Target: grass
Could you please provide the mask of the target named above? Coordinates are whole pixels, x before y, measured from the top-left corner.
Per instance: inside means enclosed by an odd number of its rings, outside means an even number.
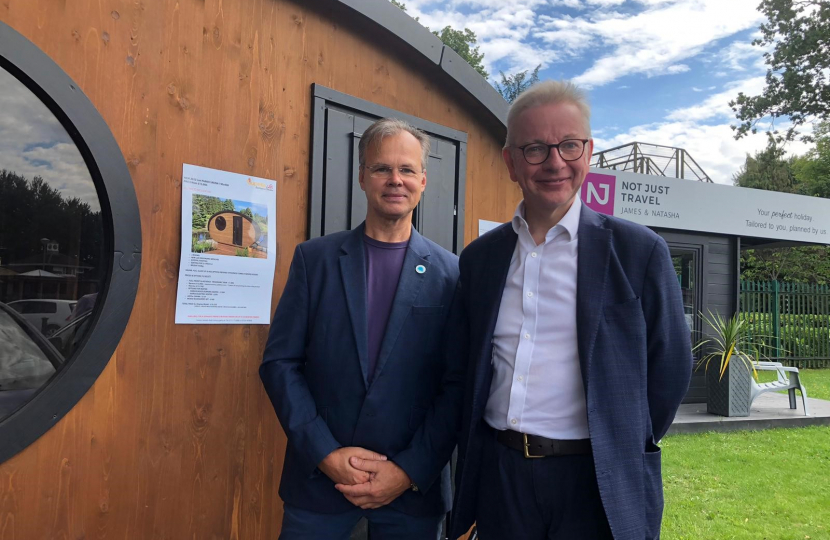
[[[830,426],[755,431],[668,436],[663,441],[663,471],[666,502],[661,539],[673,540],[830,540]],[[830,370],[801,370],[803,382],[810,397],[830,399]],[[764,380],[775,373],[762,373]]]

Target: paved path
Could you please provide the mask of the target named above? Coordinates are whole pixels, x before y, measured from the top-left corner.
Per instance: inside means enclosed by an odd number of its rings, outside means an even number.
[[[677,415],[668,433],[695,433],[709,431],[759,430],[782,427],[796,427],[812,425],[830,425],[830,401],[808,398],[810,415],[805,417],[800,393],[796,393],[797,409],[789,409],[788,395],[770,392],[760,395],[753,403],[749,417],[724,417],[707,413],[705,403],[681,405]]]

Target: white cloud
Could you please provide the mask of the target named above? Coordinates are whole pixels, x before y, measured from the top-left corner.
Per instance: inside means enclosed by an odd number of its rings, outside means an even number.
[[[666,73],[671,74],[677,74],[686,72],[690,71],[690,66],[683,64],[677,64],[669,66],[665,69]]]
[[[717,118],[733,119],[733,113],[728,104],[733,99],[741,92],[751,95],[759,94],[765,85],[764,77],[754,77],[727,86],[727,90],[710,96],[703,101],[693,106],[676,109],[670,112],[666,118],[673,121],[702,121]]]
[[[633,15],[606,11],[593,12],[582,17],[563,17],[545,20],[543,29],[534,35],[567,56],[581,55],[587,51],[604,50],[609,51],[594,61],[593,65],[573,80],[585,86],[600,86],[627,75],[641,73],[652,76],[667,73],[678,73],[676,66],[679,62],[696,56],[715,41],[756,26],[763,19],[756,9],[757,0],[732,0],[726,3],[719,0],[678,0],[674,2],[651,2],[644,11]],[[737,61],[749,52],[736,47],[733,52]]]
[[[419,22],[433,30],[439,30],[449,25],[456,29],[469,28],[477,34],[479,48],[484,54],[484,67],[492,74],[497,72],[496,63],[508,74],[518,71],[535,68],[539,64],[546,66],[556,61],[557,52],[544,45],[533,40],[531,33],[539,24],[536,13],[539,7],[547,4],[547,0],[451,0],[439,3],[432,0],[410,0],[406,2],[408,13],[414,17],[420,17]]]
[[[30,180],[39,175],[53,188],[59,190],[65,198],[77,197],[88,203],[94,212],[100,208],[94,185],[82,156],[62,126],[45,105],[20,82],[4,70],[0,68],[0,168],[12,171]]]
[[[599,151],[636,141],[680,148],[684,149],[716,183],[730,184],[734,175],[744,163],[747,154],[751,155],[766,147],[767,139],[761,132],[736,141],[730,124],[735,122],[727,102],[736,96],[738,91],[750,91],[763,85],[763,78],[752,78],[735,84],[728,90],[709,97],[694,106],[676,109],[669,112],[664,121],[634,126],[610,138],[595,137],[595,148]],[[810,146],[799,142],[790,142],[786,147],[788,152],[797,155],[805,153]],[[786,125],[781,124],[779,128],[786,129]]]

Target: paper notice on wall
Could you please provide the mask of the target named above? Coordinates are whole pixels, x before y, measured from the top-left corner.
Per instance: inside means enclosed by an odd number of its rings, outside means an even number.
[[[482,236],[486,233],[502,224],[501,222],[479,219],[478,228],[478,237]]]
[[[276,255],[276,181],[184,164],[182,182],[182,239],[175,322],[179,324],[269,324]]]

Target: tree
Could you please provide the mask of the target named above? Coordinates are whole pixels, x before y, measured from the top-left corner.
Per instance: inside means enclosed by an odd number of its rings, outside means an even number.
[[[240,211],[241,214],[247,217],[253,221],[254,216],[252,210],[248,207]]]
[[[541,65],[537,65],[535,69],[528,75],[529,70],[522,71],[510,76],[506,76],[503,72],[499,71],[501,78],[501,83],[495,83],[495,88],[508,103],[513,103],[518,96],[532,85],[539,81],[538,73],[540,69]]]
[[[807,195],[830,197],[830,127],[826,123],[815,130],[817,140],[816,149],[810,151],[806,156],[785,158],[783,150],[770,134],[768,147],[752,156],[747,155],[746,162],[733,178],[736,185],[758,189]],[[742,250],[741,256],[741,279],[753,281],[780,281],[825,284],[830,280],[830,247],[825,246],[767,248]],[[822,158],[828,165],[828,169],[822,169]]]
[[[797,181],[799,194],[826,198],[830,198],[830,120],[817,124],[814,130],[815,147],[805,155],[795,159],[793,165],[793,171]]]
[[[754,46],[773,47],[772,52],[763,53],[767,67],[766,86],[760,95],[748,96],[741,92],[730,104],[740,124],[734,127],[736,140],[755,132],[758,121],[769,117],[773,120],[770,129],[778,142],[795,139],[797,128],[814,118],[821,120],[830,120],[830,9],[830,0],[763,0],[758,8],[769,20],[760,26],[762,37],[753,41]],[[773,126],[777,118],[789,118],[793,125],[781,136]],[[801,139],[808,142],[813,138],[809,135],[801,135]]]
[[[433,34],[439,37],[443,43],[451,48],[469,63],[483,78],[487,79],[490,74],[484,69],[483,62],[484,54],[479,52],[479,47],[471,47],[477,43],[476,34],[468,28],[464,28],[464,30],[456,30],[449,26],[445,26],[440,32],[433,30]]]
[[[767,148],[756,153],[754,157],[747,155],[745,163],[733,177],[735,186],[790,193],[796,193],[796,180],[793,171],[793,159],[784,159],[785,150],[776,144],[771,135]]]
[[[483,62],[484,54],[480,52],[479,47],[471,47],[477,43],[477,37],[475,33],[467,27],[462,30],[453,29],[451,26],[446,26],[440,31],[432,31],[443,43],[452,49],[457,53],[475,69],[481,75],[486,79],[489,77],[489,73],[484,69]],[[407,9],[405,4],[396,0],[390,0],[392,4],[406,12]],[[417,16],[414,20],[418,21]]]
[[[743,250],[741,254],[741,279],[753,281],[773,281],[777,280],[789,282],[824,284],[830,283],[830,246],[808,246],[803,247],[769,248]]]

